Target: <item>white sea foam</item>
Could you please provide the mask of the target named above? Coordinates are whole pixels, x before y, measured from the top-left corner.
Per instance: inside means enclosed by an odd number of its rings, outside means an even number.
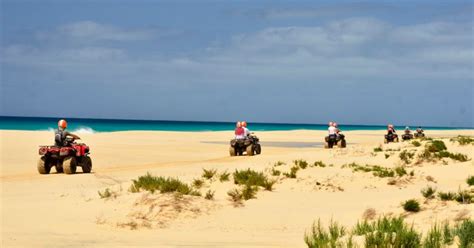
[[[72,133],[85,134],[91,134],[96,133],[96,131],[89,127],[80,127],[76,129],[71,131]]]

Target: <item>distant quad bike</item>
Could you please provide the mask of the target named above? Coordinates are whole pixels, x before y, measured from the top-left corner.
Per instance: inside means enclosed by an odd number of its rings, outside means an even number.
[[[386,144],[390,142],[399,142],[399,139],[397,134],[386,134],[385,136],[384,143],[386,143]]]
[[[57,173],[73,174],[76,173],[76,169],[78,166],[82,168],[83,173],[90,173],[92,169],[92,162],[89,156],[89,147],[82,143],[75,143],[73,138],[68,138],[67,141],[69,145],[61,147],[57,146],[40,146],[39,151],[40,158],[37,165],[38,172],[41,174],[49,174],[52,167],[56,168]]]
[[[229,152],[230,156],[241,156],[245,152],[247,156],[252,156],[256,154],[261,154],[261,146],[259,142],[259,138],[258,137],[254,135],[250,135],[247,139],[233,139],[230,141],[230,145]]]
[[[415,132],[414,137],[417,138],[424,138],[425,136],[426,135],[422,132]]]
[[[340,135],[336,135],[326,136],[325,139],[325,148],[333,148],[334,145],[338,145],[336,146],[340,148],[344,148],[346,147],[346,143],[345,136],[342,134],[338,134]]]
[[[414,139],[413,138],[413,134],[409,133],[406,133],[402,135],[402,140],[405,140],[403,141],[408,140]]]

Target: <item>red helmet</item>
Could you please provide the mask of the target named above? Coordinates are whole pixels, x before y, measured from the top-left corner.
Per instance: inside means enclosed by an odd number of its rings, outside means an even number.
[[[247,127],[247,123],[248,122],[245,121],[241,122],[242,127]]]
[[[66,129],[67,128],[67,124],[66,120],[62,119],[58,121],[58,128]]]
[[[243,125],[242,124],[239,120],[236,124],[236,127],[239,128]]]

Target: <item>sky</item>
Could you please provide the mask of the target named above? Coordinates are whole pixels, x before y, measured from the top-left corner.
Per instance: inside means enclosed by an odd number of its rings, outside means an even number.
[[[0,116],[29,116],[169,120],[274,122],[281,123],[325,123],[331,119],[344,124],[381,124],[474,127],[474,67],[473,1],[217,1],[87,0],[83,1],[61,0],[2,0],[0,20],[0,74]]]

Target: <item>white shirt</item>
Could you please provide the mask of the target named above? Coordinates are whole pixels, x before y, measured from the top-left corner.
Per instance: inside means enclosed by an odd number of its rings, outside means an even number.
[[[249,129],[247,127],[243,127],[244,131],[244,132],[245,137],[247,137],[250,133]]]
[[[335,135],[336,134],[336,130],[337,130],[335,127],[331,126],[328,128],[329,135]]]

